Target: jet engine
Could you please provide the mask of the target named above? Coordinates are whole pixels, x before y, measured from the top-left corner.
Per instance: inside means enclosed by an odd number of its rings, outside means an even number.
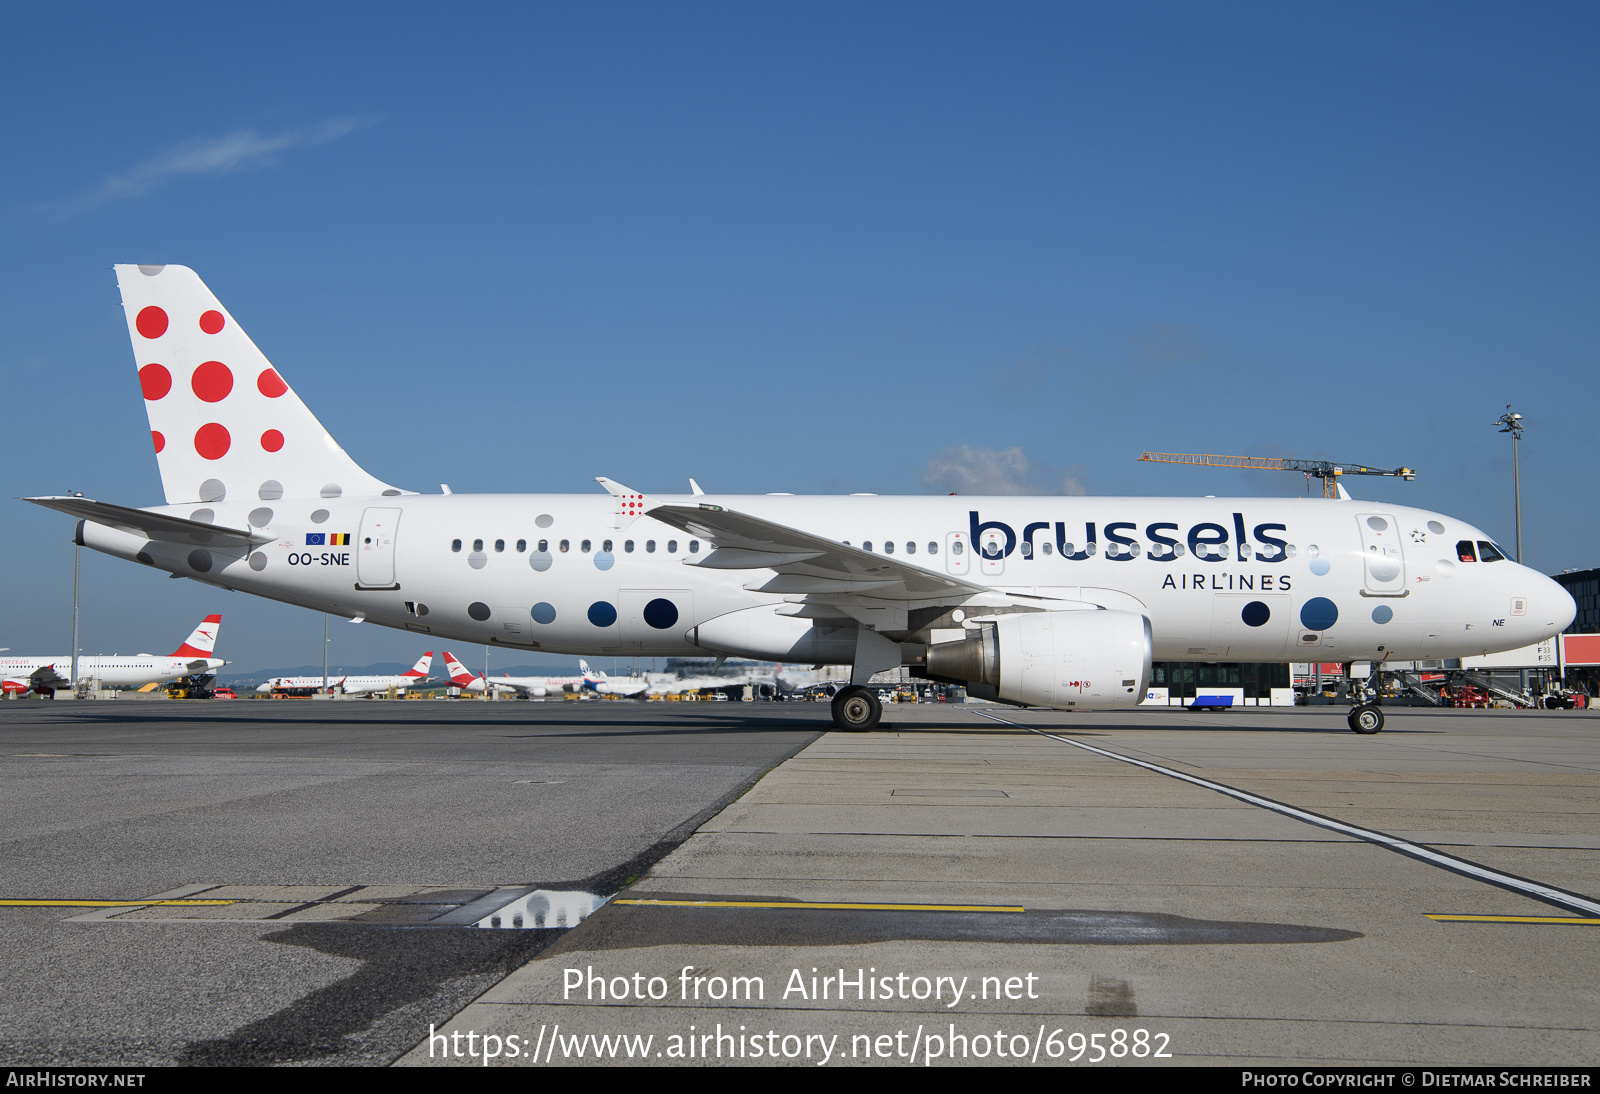
[[[972,685],[990,685],[999,699],[1019,704],[1060,709],[1094,710],[1132,708],[1144,700],[1151,677],[1153,640],[1149,619],[1138,613],[1116,610],[1013,614],[982,622],[961,641],[928,646],[926,673],[929,677],[965,681]]]

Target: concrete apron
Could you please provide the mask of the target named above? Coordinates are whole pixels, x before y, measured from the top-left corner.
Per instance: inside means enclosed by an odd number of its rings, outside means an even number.
[[[1426,917],[1440,912],[1554,919],[1574,913],[1417,859],[1031,732],[1033,726],[1363,826],[1422,840],[1473,861],[1576,892],[1595,891],[1600,746],[1584,742],[1571,770],[1534,770],[1500,739],[1530,732],[1524,720],[1459,725],[1485,740],[1471,759],[1438,714],[1409,736],[1399,711],[1379,739],[1336,732],[1343,714],[1295,711],[1199,725],[1183,712],[1114,716],[1003,713],[1010,726],[965,711],[889,708],[882,732],[828,735],[779,767],[607,906],[425,1038],[400,1064],[559,1065],[604,1063],[991,1064],[1578,1064],[1593,1061],[1600,1019],[1592,928],[1550,923],[1444,923]]]

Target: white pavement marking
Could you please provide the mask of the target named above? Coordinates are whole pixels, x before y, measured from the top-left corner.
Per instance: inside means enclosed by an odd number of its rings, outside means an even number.
[[[1095,754],[1193,784],[1312,825],[1358,838],[1426,863],[1512,891],[1555,906],[1592,915],[1600,915],[1600,901],[1496,870],[1381,832],[1353,825],[1225,785],[1048,732],[1026,724],[1013,722],[985,712],[973,712],[986,719],[1023,729]]]

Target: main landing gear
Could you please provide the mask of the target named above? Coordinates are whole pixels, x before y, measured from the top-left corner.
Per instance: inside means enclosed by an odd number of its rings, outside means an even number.
[[[831,707],[833,722],[837,728],[847,731],[866,731],[875,728],[881,719],[882,706],[875,692],[859,684],[842,688],[833,698]]]

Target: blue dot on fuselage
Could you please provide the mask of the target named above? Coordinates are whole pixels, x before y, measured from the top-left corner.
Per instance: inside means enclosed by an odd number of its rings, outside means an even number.
[[[1372,618],[1375,623],[1381,624],[1385,624],[1391,621],[1394,613],[1391,607],[1387,605],[1379,605],[1373,609]]]
[[[1267,623],[1270,618],[1270,609],[1266,603],[1258,601],[1253,601],[1246,604],[1242,610],[1241,615],[1242,621],[1248,626],[1253,628],[1262,626]]]
[[[674,625],[679,619],[678,609],[672,601],[664,598],[658,598],[650,601],[645,607],[642,614],[646,623],[654,629],[665,629]]]
[[[604,570],[608,570],[614,565],[615,557],[613,553],[601,551],[595,554],[593,561],[597,569]]]
[[[1326,575],[1330,569],[1330,563],[1327,559],[1321,558],[1315,558],[1310,560],[1308,565],[1312,574],[1320,576]]]
[[[557,612],[554,606],[547,602],[540,602],[533,606],[530,614],[534,621],[543,624],[550,624],[555,620]]]
[[[1302,607],[1300,615],[1302,626],[1309,630],[1321,631],[1330,628],[1336,623],[1338,616],[1338,607],[1330,600],[1323,597],[1315,597],[1305,603]]]
[[[604,628],[615,624],[617,620],[617,609],[607,601],[596,601],[588,608],[587,617],[594,626]]]

